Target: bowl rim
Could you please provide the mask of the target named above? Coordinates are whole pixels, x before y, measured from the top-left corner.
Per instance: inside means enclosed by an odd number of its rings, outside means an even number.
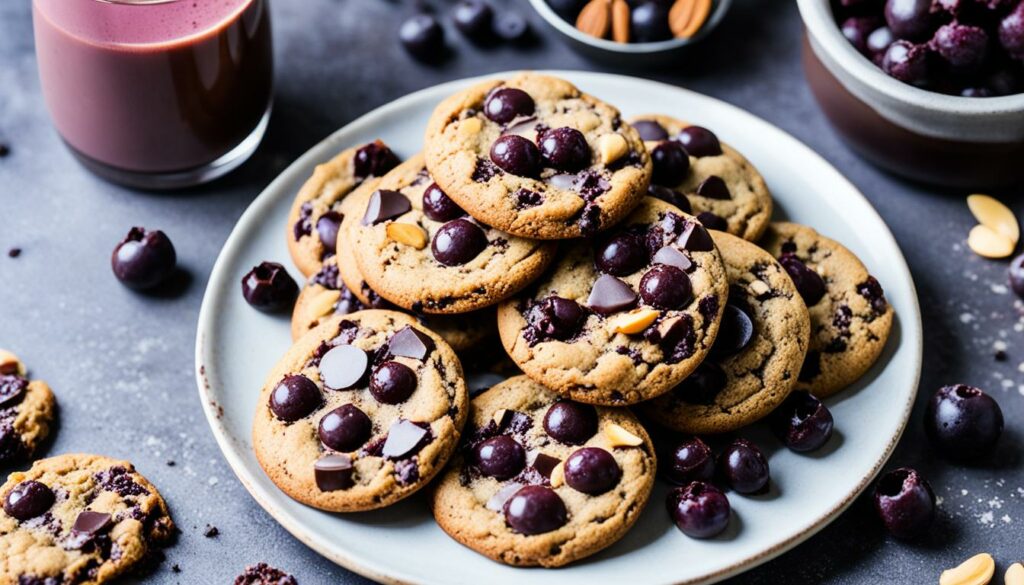
[[[624,55],[648,55],[667,51],[697,43],[709,34],[721,22],[732,3],[732,0],[714,0],[714,5],[708,19],[694,35],[688,38],[674,38],[668,40],[644,43],[620,43],[610,40],[593,37],[582,32],[555,12],[548,4],[546,0],[528,0],[532,6],[548,24],[564,35],[569,37],[573,40],[593,48]]]
[[[932,111],[956,115],[977,116],[1024,111],[1024,93],[996,97],[978,98],[949,95],[923,89],[904,83],[889,76],[872,63],[851,45],[842,34],[834,18],[829,0],[797,0],[798,8],[805,26],[811,37],[841,69],[866,86],[892,100]]]

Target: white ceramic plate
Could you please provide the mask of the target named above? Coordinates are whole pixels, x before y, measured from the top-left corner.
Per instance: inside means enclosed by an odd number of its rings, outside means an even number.
[[[227,461],[255,499],[292,534],[330,560],[376,580],[396,583],[451,584],[709,583],[737,573],[777,556],[814,534],[844,510],[870,483],[887,459],[904,429],[918,384],[922,346],[920,316],[911,276],[894,238],[867,200],[825,160],[781,130],[733,106],[680,88],[623,76],[557,71],[583,89],[620,107],[626,116],[659,111],[705,125],[749,157],[763,173],[777,201],[777,215],[810,225],[842,242],[859,255],[883,285],[898,317],[886,350],[876,367],[855,387],[828,401],[837,422],[837,435],[824,452],[802,457],[782,448],[760,428],[749,433],[769,452],[774,487],[770,495],[753,498],[730,495],[735,515],[726,534],[707,542],[687,538],[671,525],[663,508],[665,486],[659,486],[637,525],[622,541],[592,558],[558,571],[510,568],[493,562],[451,541],[433,522],[422,495],[376,513],[331,515],[293,502],[275,487],[259,467],[250,444],[251,423],[265,375],[291,344],[287,318],[266,316],[247,306],[239,291],[239,278],[253,266],[266,259],[288,263],[284,225],[292,198],[317,163],[324,161],[341,149],[381,137],[405,158],[421,147],[422,132],[431,110],[440,100],[473,80],[459,81],[420,91],[372,112],[333,134],[293,163],[248,208],[229,237],[212,272],[199,318],[196,345],[197,383],[209,423]]]

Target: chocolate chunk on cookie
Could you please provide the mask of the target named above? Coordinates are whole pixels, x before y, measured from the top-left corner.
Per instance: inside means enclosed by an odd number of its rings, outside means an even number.
[[[670,390],[690,374],[701,363],[713,344],[728,295],[728,284],[720,256],[708,231],[695,218],[660,200],[649,197],[617,227],[593,241],[581,240],[566,247],[552,270],[525,293],[501,304],[498,311],[499,333],[506,351],[529,377],[563,395],[582,402],[609,405],[625,405],[651,399]]]
[[[349,204],[356,213],[350,213],[342,227],[344,242],[358,266],[359,272],[373,290],[400,307],[420,313],[445,314],[464,313],[493,305],[516,293],[541,274],[554,258],[557,244],[514,236],[477,222],[465,214],[441,189],[424,167],[422,156],[416,155],[379,180],[374,191],[354,194]]]
[[[136,471],[131,463],[94,455],[75,454],[59,456],[38,461],[28,471],[12,473],[0,489],[0,583],[21,584],[79,583],[94,585],[108,582],[146,564],[173,535],[175,529],[166,505],[154,486]]]
[[[723,143],[709,130],[663,115],[643,115],[631,119],[633,124],[644,129],[644,140],[654,159],[654,175],[652,179],[652,194],[664,197],[676,204],[675,197],[685,196],[693,214],[698,216],[709,229],[721,229],[749,241],[756,241],[765,231],[772,215],[773,201],[762,176],[745,157],[727,144]]]
[[[260,398],[253,426],[254,450],[263,469],[280,489],[299,502],[324,510],[342,512],[369,510],[388,506],[419,490],[440,470],[454,450],[467,414],[468,399],[460,362],[443,338],[418,324],[411,316],[391,311],[370,310],[344,315],[332,315],[294,344],[269,375]]]
[[[657,467],[653,446],[646,432],[628,410],[596,407],[561,399],[554,393],[524,376],[513,377],[476,396],[471,403],[471,419],[460,449],[432,494],[432,508],[437,522],[452,538],[485,556],[510,565],[556,567],[587,557],[617,542],[637,520],[650,495]]]
[[[22,362],[13,354],[4,350],[0,350],[0,467],[6,467],[29,460],[33,457],[39,447],[49,437],[56,415],[56,402],[52,391],[45,382],[38,380],[29,380],[26,376],[26,370]]]
[[[517,236],[542,239],[568,239],[608,229],[630,213],[643,197],[651,177],[651,161],[635,129],[623,122],[617,109],[585,93],[566,81],[545,75],[523,73],[507,80],[488,80],[449,97],[436,108],[428,124],[425,141],[426,163],[435,181],[450,198],[477,220]]]
[[[301,188],[292,205],[287,222],[286,239],[291,257],[304,276],[310,277],[320,271],[323,261],[335,254],[337,234],[343,218],[342,201],[351,193],[372,178],[382,176],[399,164],[399,158],[380,140],[344,150],[329,161],[317,166],[313,174]]]
[[[730,287],[729,297],[715,343],[710,354],[695,372],[670,392],[642,405],[643,413],[656,422],[677,431],[693,434],[713,434],[729,432],[748,425],[768,415],[785,400],[794,387],[808,348],[810,325],[807,307],[784,268],[770,254],[753,244],[724,232],[714,232],[713,237],[722,256]]]
[[[894,315],[880,284],[854,254],[839,243],[818,233],[813,228],[793,223],[773,222],[761,243],[766,250],[777,257],[790,276],[806,304],[810,313],[811,333],[809,349],[798,378],[797,388],[808,391],[819,397],[826,397],[840,391],[860,378],[880,356],[890,332]]]

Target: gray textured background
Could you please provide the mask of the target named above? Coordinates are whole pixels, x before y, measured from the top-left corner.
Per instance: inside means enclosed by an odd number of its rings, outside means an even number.
[[[253,502],[223,461],[203,418],[192,376],[194,326],[206,280],[220,246],[244,208],[283,167],[329,133],[363,113],[417,89],[455,78],[514,68],[601,69],[571,52],[531,13],[539,41],[530,48],[473,49],[452,33],[453,58],[439,67],[418,66],[403,53],[395,37],[396,26],[413,4],[380,0],[274,0],[273,5],[277,67],[276,110],[266,139],[253,160],[227,179],[204,188],[171,195],[139,194],[100,182],[77,165],[51,128],[38,87],[28,0],[0,1],[0,141],[11,145],[11,155],[0,160],[0,252],[19,246],[25,251],[15,260],[0,254],[0,346],[19,353],[35,374],[55,387],[61,406],[61,424],[49,453],[92,451],[130,459],[163,491],[183,532],[164,564],[146,582],[227,584],[246,564],[264,560],[292,571],[303,585],[364,582],[327,562],[292,538]],[[941,499],[941,515],[930,537],[913,545],[896,542],[881,533],[865,498],[819,535],[781,558],[736,579],[734,583],[934,583],[940,571],[979,551],[993,552],[1002,567],[1023,556],[1024,481],[1019,421],[1024,413],[1024,311],[1003,285],[1005,264],[975,258],[962,243],[973,223],[960,194],[903,183],[865,164],[837,139],[812,101],[799,66],[800,21],[792,0],[739,0],[720,29],[673,70],[648,75],[732,102],[782,127],[816,149],[860,187],[889,223],[910,263],[920,295],[926,335],[922,392],[909,429],[890,465],[915,465],[929,477]],[[948,465],[931,454],[921,430],[923,403],[937,386],[960,381],[981,385],[996,396],[1007,415],[1008,431],[994,460],[972,469]],[[109,271],[109,252],[132,224],[160,228],[170,235],[192,280],[177,296],[145,297],[121,288]],[[1005,341],[1008,361],[994,361],[993,343]],[[207,523],[221,529],[216,539],[202,536]],[[526,0],[506,0],[528,13]]]

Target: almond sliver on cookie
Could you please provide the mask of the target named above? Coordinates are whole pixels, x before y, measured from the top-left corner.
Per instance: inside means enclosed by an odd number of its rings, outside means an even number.
[[[979,223],[995,231],[1009,239],[1015,244],[1019,241],[1020,233],[1018,221],[1011,210],[1000,201],[990,196],[981,194],[973,194],[967,197],[967,203],[970,210]]]

